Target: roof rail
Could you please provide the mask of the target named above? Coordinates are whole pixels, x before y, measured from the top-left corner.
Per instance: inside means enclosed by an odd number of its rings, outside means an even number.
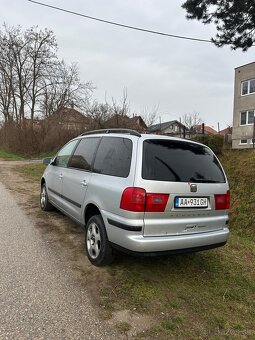
[[[139,137],[141,137],[141,135],[140,133],[136,131],[131,129],[117,128],[111,128],[109,129],[104,129],[94,130],[82,133],[80,136],[90,135],[97,134],[102,134],[119,133],[133,135]]]

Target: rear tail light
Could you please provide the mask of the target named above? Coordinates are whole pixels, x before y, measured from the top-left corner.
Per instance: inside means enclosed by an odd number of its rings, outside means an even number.
[[[169,196],[169,194],[148,193],[142,188],[129,187],[123,191],[120,206],[121,209],[135,212],[164,212]]]
[[[150,194],[146,194],[146,212],[164,212],[169,196],[169,194],[160,194],[148,193]]]
[[[128,187],[130,188],[127,188],[123,191],[120,206],[121,209],[130,211],[139,212],[144,212],[145,210],[145,206],[146,198],[145,200],[146,195],[146,191],[144,189],[140,188]]]
[[[229,209],[230,207],[230,191],[226,191],[228,192],[225,194],[216,194],[214,195],[215,199],[215,209],[218,210],[222,210]]]

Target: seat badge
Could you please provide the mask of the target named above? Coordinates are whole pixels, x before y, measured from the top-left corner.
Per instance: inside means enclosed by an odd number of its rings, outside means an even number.
[[[190,191],[193,192],[197,192],[197,185],[195,184],[190,184]]]

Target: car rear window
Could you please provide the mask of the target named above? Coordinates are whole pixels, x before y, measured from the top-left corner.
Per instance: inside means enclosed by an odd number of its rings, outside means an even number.
[[[155,139],[151,140],[147,140],[143,142],[143,152],[142,179],[162,181],[186,182],[209,183],[222,183],[226,182],[225,176],[219,163],[215,156],[207,147],[190,142],[175,141],[170,140]]]
[[[132,142],[129,138],[109,137],[103,137],[98,148],[95,160],[94,167],[94,171],[98,173],[112,176],[121,177],[128,177],[130,170],[131,159],[132,153]]]

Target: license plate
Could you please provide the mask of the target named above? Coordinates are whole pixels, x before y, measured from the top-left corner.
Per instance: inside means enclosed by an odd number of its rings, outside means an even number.
[[[208,200],[207,198],[197,197],[175,197],[175,208],[207,208],[208,206]]]

